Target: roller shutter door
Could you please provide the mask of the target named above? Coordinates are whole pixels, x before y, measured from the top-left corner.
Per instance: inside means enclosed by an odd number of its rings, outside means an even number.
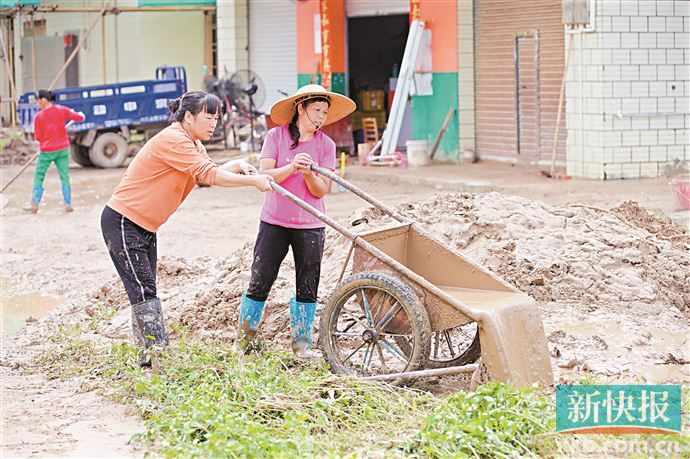
[[[561,2],[557,0],[475,0],[475,73],[476,133],[477,151],[482,156],[511,157],[530,162],[551,158],[560,86],[564,64],[564,32],[561,20]],[[562,118],[556,160],[565,161],[565,143],[566,131]]]
[[[259,110],[268,111],[273,103],[284,96],[278,91],[283,91],[292,94],[297,90],[297,52],[296,17],[296,3],[287,1],[258,1],[249,1],[249,56],[250,68],[259,75],[265,85],[266,91],[266,100]]]
[[[346,0],[345,6],[347,17],[363,17],[400,14],[407,14],[410,10],[410,0]]]

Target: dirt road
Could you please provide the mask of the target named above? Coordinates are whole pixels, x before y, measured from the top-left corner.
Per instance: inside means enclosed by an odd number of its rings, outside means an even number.
[[[59,318],[69,316],[78,305],[88,304],[90,295],[102,285],[114,278],[114,269],[104,247],[99,228],[100,211],[125,169],[101,170],[71,168],[76,212],[67,215],[62,210],[57,173],[51,171],[46,182],[46,194],[38,215],[25,214],[20,208],[29,196],[31,173],[26,173],[5,193],[11,203],[2,211],[1,226],[2,287],[3,305],[21,304],[24,297],[47,306],[36,310],[35,315],[51,314]],[[11,317],[3,309],[2,372],[2,457],[42,457],[56,455],[89,456],[96,451],[101,456],[139,455],[125,443],[143,425],[134,417],[126,414],[121,406],[104,400],[93,394],[79,394],[79,388],[67,383],[46,380],[42,374],[32,374],[29,355],[21,346],[29,342],[32,334],[24,333],[12,338],[4,327],[9,321],[26,319],[20,312]],[[159,232],[159,257],[174,256],[189,260],[226,257],[255,238],[262,195],[253,189],[228,189],[213,187],[196,189],[180,209]],[[600,182],[579,181],[566,184],[567,192],[557,192],[561,183],[553,182],[551,187],[535,186],[536,174],[532,172],[507,176],[497,185],[510,189],[514,194],[547,201],[551,204],[580,203],[592,206],[611,206],[635,197],[652,203],[670,200],[666,180],[622,181],[603,186]],[[599,356],[621,352],[615,338],[627,334],[613,323],[610,316],[592,316],[583,328],[577,319],[560,310],[558,303],[545,303],[547,334],[553,333],[561,348],[568,345],[568,339],[590,339],[591,335],[600,336],[612,346]],[[359,181],[359,185],[388,204],[427,199],[439,190],[426,186],[407,186],[378,178]],[[337,219],[344,219],[363,204],[351,194],[341,193],[328,196],[328,212]],[[679,365],[658,378],[690,379],[686,366]],[[3,184],[18,167],[1,168]],[[675,348],[688,345],[675,335],[670,338]],[[564,374],[583,364],[574,355],[575,363]],[[646,333],[635,322],[634,333]],[[654,330],[654,336],[665,332]],[[654,378],[653,368],[648,373]]]

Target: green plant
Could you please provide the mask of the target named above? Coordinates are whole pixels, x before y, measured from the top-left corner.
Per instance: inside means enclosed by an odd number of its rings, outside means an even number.
[[[22,131],[13,129],[9,130],[9,134],[3,133],[8,135],[1,136],[4,138],[0,138],[0,150],[1,150],[10,145],[11,145],[14,140],[22,136]],[[1,125],[0,129],[2,129]]]
[[[109,307],[102,304],[98,303],[96,308],[96,312],[89,323],[88,328],[91,330],[95,330],[101,323],[106,322],[112,319],[117,312],[115,308]]]
[[[490,381],[473,392],[458,392],[447,398],[443,404],[427,417],[423,429],[405,446],[405,452],[421,457],[437,458],[456,457],[507,457],[544,455],[554,451],[557,447],[555,439],[551,436],[539,436],[555,431],[555,418],[552,396],[535,387],[518,389],[510,385]]]
[[[305,365],[286,353],[269,350],[241,359],[222,343],[183,338],[173,344],[168,351],[158,356],[158,371],[147,376],[136,365],[136,348],[124,342],[102,347],[61,331],[56,348],[44,353],[38,361],[54,376],[67,377],[81,376],[89,387],[109,392],[113,397],[135,405],[146,422],[146,431],[138,440],[154,451],[170,457],[214,457],[218,456],[255,457],[292,457],[319,456],[342,457],[348,454],[371,454],[375,451],[396,451],[395,446],[417,430],[424,415],[439,402],[432,395],[409,389],[395,389],[347,377],[334,377],[324,365]]]
[[[556,435],[553,396],[536,387],[517,389],[510,385],[490,382],[471,392],[458,392],[442,399],[413,389],[396,389],[348,377],[334,376],[326,366],[301,363],[285,352],[264,345],[259,352],[240,358],[223,342],[191,338],[185,328],[173,324],[168,328],[181,338],[155,358],[157,370],[152,373],[138,368],[138,349],[129,342],[88,339],[82,325],[59,326],[48,339],[37,361],[51,377],[78,378],[86,389],[95,389],[117,400],[134,406],[145,421],[146,431],[132,439],[153,455],[172,457],[427,457],[432,458],[463,457],[572,456],[584,451],[614,452],[621,439],[653,444],[659,440],[671,443],[686,457],[690,451],[690,437],[674,435]],[[597,377],[589,374],[582,383],[597,383]],[[649,450],[651,454],[662,458],[664,450]],[[688,413],[688,391],[686,387],[684,413]]]

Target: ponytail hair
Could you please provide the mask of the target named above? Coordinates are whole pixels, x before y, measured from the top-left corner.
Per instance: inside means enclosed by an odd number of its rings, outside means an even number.
[[[298,126],[297,127],[298,111],[296,110],[288,126],[289,133],[291,138],[293,142],[290,146],[290,149],[294,149],[299,145],[300,132]]]
[[[207,113],[220,115],[222,106],[222,103],[217,96],[200,91],[191,91],[184,94],[179,98],[168,101],[168,108],[171,113],[170,122],[181,122],[184,118],[185,113],[189,112],[194,116],[203,111]]]

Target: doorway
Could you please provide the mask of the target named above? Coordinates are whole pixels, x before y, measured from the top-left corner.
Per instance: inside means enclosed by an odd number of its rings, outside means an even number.
[[[395,83],[403,56],[409,29],[409,14],[396,14],[392,15],[348,18],[347,31],[348,69],[348,86],[350,97],[357,102],[357,109],[352,118],[352,126],[355,143],[361,143],[365,140],[362,128],[362,118],[375,118],[380,136],[385,128]],[[401,131],[401,137],[405,136]]]
[[[65,72],[65,87],[74,87],[79,86],[79,56],[78,53],[68,66]],[[64,42],[64,58],[65,62],[69,58],[79,42],[78,32],[74,32],[72,33],[66,32],[63,38]]]
[[[517,108],[516,112],[517,130],[517,153],[522,156],[537,160],[541,159],[540,150],[540,120],[539,61],[538,32],[516,36],[515,43],[516,50],[515,55],[516,93]]]

